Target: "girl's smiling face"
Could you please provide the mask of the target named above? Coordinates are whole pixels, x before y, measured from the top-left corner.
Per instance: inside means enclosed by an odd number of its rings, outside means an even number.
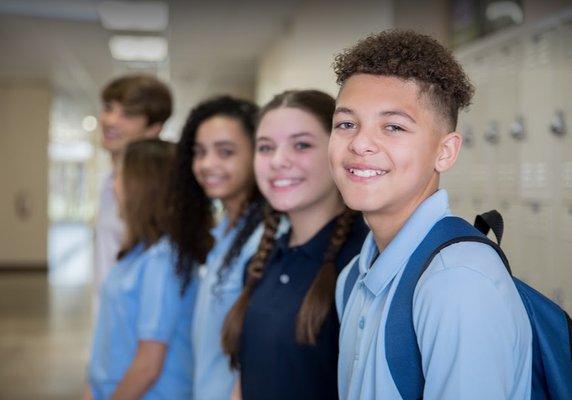
[[[251,140],[239,120],[226,116],[215,116],[206,120],[198,127],[193,150],[194,153],[192,167],[195,177],[209,198],[221,200],[223,203],[235,200],[242,201],[249,194],[254,183],[253,168],[253,146]]]
[[[327,152],[329,133],[315,116],[301,109],[290,107],[282,107],[267,112],[260,121],[256,136],[256,146],[254,166],[257,183],[261,191],[274,209],[287,213],[299,211],[304,211],[313,207],[319,207],[322,202],[338,196],[337,190],[328,170],[328,156]]]

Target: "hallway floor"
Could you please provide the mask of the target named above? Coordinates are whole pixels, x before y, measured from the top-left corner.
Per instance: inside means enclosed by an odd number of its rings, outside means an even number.
[[[0,278],[0,363],[0,399],[12,400],[37,399],[80,399],[85,378],[85,367],[89,351],[91,318],[90,291],[88,287],[49,287],[46,275],[38,273],[16,274],[1,273]]]
[[[85,380],[86,365],[91,339],[91,290],[90,286],[91,272],[91,230],[84,224],[62,224],[53,226],[50,230],[49,253],[51,269],[49,274],[30,272],[14,273],[4,272],[0,273],[0,365],[0,399],[13,400],[53,400],[81,399]]]

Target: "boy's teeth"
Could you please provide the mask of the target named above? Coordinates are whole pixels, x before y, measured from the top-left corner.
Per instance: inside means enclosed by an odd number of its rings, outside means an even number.
[[[363,170],[350,168],[349,171],[353,174],[360,177],[371,177],[375,176],[382,175],[383,171],[381,170]]]

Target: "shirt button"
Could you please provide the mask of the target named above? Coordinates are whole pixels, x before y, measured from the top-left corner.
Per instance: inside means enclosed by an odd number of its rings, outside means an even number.
[[[281,274],[279,278],[280,282],[284,284],[288,284],[290,280],[289,276],[286,274]]]
[[[361,317],[359,321],[359,327],[360,329],[364,329],[365,323],[365,318],[363,317]]]

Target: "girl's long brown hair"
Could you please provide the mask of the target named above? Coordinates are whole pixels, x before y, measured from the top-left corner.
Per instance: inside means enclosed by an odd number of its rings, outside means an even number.
[[[338,275],[335,260],[351,229],[357,214],[349,209],[345,210],[337,219],[331,236],[329,245],[324,256],[324,261],[305,296],[297,316],[296,329],[296,340],[302,344],[315,345],[320,330],[328,315],[331,311],[334,297],[336,280]],[[280,214],[268,206],[265,212],[264,232],[257,251],[247,268],[247,276],[245,286],[240,296],[225,318],[222,333],[222,343],[223,349],[230,357],[230,363],[233,368],[237,368],[239,364],[240,343],[244,321],[250,297],[259,281],[263,277],[268,258],[274,247],[276,234],[280,220]],[[322,124],[328,133],[331,131],[333,114],[335,103],[332,97],[322,92],[313,90],[287,91],[277,96],[261,110],[260,119],[269,111],[282,107],[299,108],[315,116]]]
[[[128,143],[120,159],[124,197],[124,202],[122,206],[122,214],[125,221],[125,234],[122,246],[118,254],[118,260],[124,256],[140,242],[147,248],[156,242],[166,231],[169,215],[169,210],[167,206],[168,181],[175,152],[175,144],[157,139],[147,139]]]

